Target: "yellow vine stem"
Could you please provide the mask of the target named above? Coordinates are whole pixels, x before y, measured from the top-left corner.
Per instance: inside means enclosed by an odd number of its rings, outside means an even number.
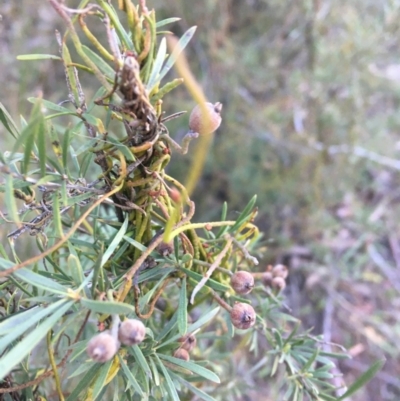
[[[33,257],[21,263],[15,265],[8,269],[0,271],[0,277],[5,277],[22,268],[31,264],[35,263],[54,252],[62,246],[75,232],[78,228],[94,209],[99,205],[106,199],[118,192],[122,189],[122,184],[121,184],[102,196],[88,208],[86,212],[80,217],[72,227],[68,233],[57,243],[40,254]]]
[[[80,56],[93,71],[96,76],[104,87],[105,87],[107,91],[111,91],[111,87],[105,77],[101,72],[94,62],[87,56],[83,50],[81,42],[79,37],[76,31],[70,18],[60,3],[56,0],[49,0],[49,1],[53,7],[58,13],[66,22],[73,42],[77,52]],[[67,34],[66,32],[64,39]]]
[[[110,61],[114,61],[114,56],[109,53],[102,45],[92,33],[88,28],[84,20],[85,16],[85,14],[80,14],[78,19],[82,30],[89,40],[102,56]]]
[[[50,363],[52,367],[53,372],[56,386],[56,388],[59,398],[59,400],[64,401],[64,396],[62,392],[60,380],[52,348],[51,343],[51,336],[52,330],[49,330],[47,334],[47,347],[49,358]]]
[[[215,228],[214,227],[232,226],[237,223],[235,222],[237,221],[223,221],[219,222],[215,222],[197,223],[193,223],[185,225],[181,225],[173,230],[170,235],[170,240],[174,238],[175,236],[180,234],[181,232],[192,229],[195,229],[209,227]],[[253,229],[255,226],[251,223],[247,223],[245,227],[247,227]]]

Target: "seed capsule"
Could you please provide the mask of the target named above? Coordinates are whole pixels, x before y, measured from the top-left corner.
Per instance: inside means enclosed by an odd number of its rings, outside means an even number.
[[[248,304],[237,302],[239,303],[235,303],[230,314],[231,319],[233,326],[239,329],[247,329],[251,327],[255,324],[256,314],[252,306]]]
[[[90,358],[97,362],[103,363],[113,358],[117,352],[120,346],[120,344],[111,334],[108,330],[95,335],[88,343],[86,351]]]
[[[262,274],[262,281],[265,286],[270,287],[271,287],[273,278],[273,276],[271,272],[267,271]]]
[[[272,274],[275,278],[276,277],[278,276],[284,278],[282,279],[286,279],[288,275],[288,269],[285,265],[279,264],[278,264],[274,266],[272,270]]]
[[[282,291],[286,286],[286,284],[285,279],[279,276],[277,276],[272,279],[272,283],[271,284],[272,288],[279,290],[277,291]]]
[[[254,278],[252,274],[248,272],[244,271],[237,271],[231,278],[231,285],[235,292],[239,294],[244,295],[250,293],[254,286]]]
[[[211,134],[220,126],[222,119],[220,114],[222,109],[222,104],[218,102],[214,104],[207,102],[202,107],[199,105],[195,106],[191,113],[189,120],[189,127],[191,131],[201,134]]]
[[[190,360],[190,356],[187,350],[183,349],[184,348],[180,348],[176,350],[173,355],[176,359],[177,358],[187,361],[189,361]]]
[[[144,340],[145,336],[145,328],[144,324],[140,321],[136,319],[126,319],[120,325],[118,333],[118,337],[122,344],[129,346],[135,345],[140,343]]]
[[[196,338],[194,334],[187,334],[183,336],[178,340],[181,344],[180,349],[183,349],[189,352],[191,352],[195,347],[197,343],[197,342]]]

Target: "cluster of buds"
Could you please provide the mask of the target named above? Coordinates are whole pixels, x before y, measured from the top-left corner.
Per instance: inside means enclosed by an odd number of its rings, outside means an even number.
[[[181,343],[180,347],[174,352],[173,356],[180,359],[187,361],[189,361],[190,357],[189,353],[195,348],[197,342],[196,338],[194,334],[186,334],[179,339],[178,342]]]
[[[286,286],[286,279],[288,275],[288,268],[284,265],[278,264],[273,267],[270,264],[267,268],[266,272],[262,273],[262,281],[264,285],[273,289],[279,292],[283,290]]]
[[[126,319],[120,324],[113,326],[111,330],[107,330],[96,335],[88,342],[86,350],[88,355],[96,362],[103,363],[110,360],[115,356],[119,349],[121,344],[128,346],[132,346],[141,343],[145,337],[145,327],[143,323],[136,319]]]
[[[234,327],[241,329],[247,329],[251,327],[255,324],[256,318],[256,314],[253,307],[249,304],[246,303],[236,302],[232,308],[230,312],[231,321]],[[237,294],[244,295],[249,294],[252,290],[254,286],[254,278],[252,274],[246,271],[238,271],[232,275],[231,280],[231,285],[234,290]]]
[[[273,289],[278,292],[282,291],[286,286],[286,279],[288,275],[288,268],[280,263],[274,266],[269,265],[265,273],[252,273],[245,271],[238,271],[231,276],[231,286],[236,293],[242,295],[246,295],[250,293],[254,286],[254,278],[257,277],[261,278],[263,284]],[[247,329],[251,327],[255,324],[256,316],[254,309],[251,305],[246,303],[236,302],[230,311],[231,320],[233,325],[237,328],[242,329]]]

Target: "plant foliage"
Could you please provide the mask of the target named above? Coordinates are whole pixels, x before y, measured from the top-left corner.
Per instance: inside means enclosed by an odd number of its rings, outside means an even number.
[[[13,148],[0,155],[5,211],[1,216],[1,224],[14,223],[17,227],[9,233],[9,249],[0,244],[0,290],[2,318],[0,324],[0,393],[40,399],[93,400],[99,399],[132,400],[189,399],[191,394],[202,400],[231,399],[245,391],[246,383],[238,378],[238,385],[220,390],[219,384],[230,376],[224,364],[226,350],[221,344],[232,343],[235,330],[229,315],[235,302],[250,303],[257,311],[256,325],[245,331],[239,330],[248,349],[257,359],[252,372],[262,371],[261,377],[285,374],[282,400],[335,400],[341,389],[332,384],[332,358],[348,357],[344,352],[325,352],[323,339],[298,331],[301,322],[287,314],[279,290],[257,285],[250,296],[235,295],[230,286],[230,277],[238,270],[255,271],[261,236],[253,222],[257,213],[255,196],[234,220],[227,220],[228,206],[224,204],[221,221],[194,223],[195,206],[185,185],[168,175],[166,169],[174,150],[186,152],[193,135],[189,132],[180,146],[169,135],[167,121],[182,114],[164,116],[163,102],[172,102],[171,91],[184,81],[180,78],[165,82],[168,73],[179,61],[181,53],[195,32],[195,26],[182,35],[169,55],[164,29],[174,18],[157,22],[154,10],[149,11],[143,0],[137,7],[129,0],[119,0],[116,8],[110,1],[98,0],[95,5],[84,0],[76,10],[54,0],[49,2],[66,23],[67,30],[63,37],[57,33],[60,55],[23,55],[20,60],[56,60],[64,66],[68,100],[58,104],[39,98],[28,98],[34,104],[29,118],[16,122],[0,103],[0,121],[15,140]],[[135,318],[146,323],[146,338],[139,344],[124,346],[108,361],[96,364],[84,351],[96,331],[117,330],[120,320]],[[183,347],[181,339],[190,334],[198,335],[199,343],[191,361],[179,358],[175,352]],[[22,262],[20,246],[28,234],[35,238],[37,254]],[[88,98],[79,78],[80,74],[95,75],[99,86],[94,96]],[[352,394],[380,368],[378,362],[338,399]],[[89,20],[104,27],[105,40],[101,42],[89,27]],[[260,341],[269,343],[267,355],[259,355]],[[200,99],[203,94],[196,92],[193,97]],[[255,272],[256,280],[263,275]]]

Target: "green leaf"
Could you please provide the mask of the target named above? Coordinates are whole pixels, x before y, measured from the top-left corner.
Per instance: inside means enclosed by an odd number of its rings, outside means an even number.
[[[78,257],[72,254],[68,255],[67,263],[69,271],[69,272],[75,283],[78,286],[83,282],[84,276],[82,268],[80,261]]]
[[[105,301],[89,300],[91,299],[82,298],[80,301],[83,306],[95,312],[105,314],[125,314],[134,313],[136,309],[132,305],[124,303],[119,302]]]
[[[96,400],[106,384],[106,380],[113,362],[113,359],[112,359],[101,365],[101,367],[97,377],[93,385],[92,398],[94,400]]]
[[[174,384],[166,368],[165,367],[157,354],[155,354],[155,357],[161,369],[161,370],[166,382],[167,390],[170,395],[172,400],[175,401],[180,401],[180,399],[178,395]]]
[[[168,18],[163,20],[161,20],[156,23],[156,27],[158,28],[166,25],[172,23],[176,22],[180,20],[181,20],[181,18],[173,17],[172,18]]]
[[[85,389],[88,389],[91,383],[97,374],[102,365],[98,363],[97,363],[89,369],[83,378],[79,381],[77,386],[71,393],[66,400],[67,401],[75,401],[79,399],[78,397],[81,392]]]
[[[143,390],[142,390],[134,376],[131,372],[126,364],[119,354],[118,355],[119,361],[128,383],[142,398],[144,395]]]
[[[17,56],[17,60],[23,61],[40,60],[48,59],[57,60],[62,60],[62,58],[58,56],[54,55],[44,54],[28,54],[26,55],[21,55]]]
[[[100,70],[102,72],[109,78],[113,80],[114,80],[115,72],[113,68],[108,64],[104,61],[104,59],[91,50],[91,49],[84,45],[82,45],[82,49],[87,56]]]
[[[6,319],[5,321],[0,324],[0,335],[4,336],[0,340],[0,349],[4,348],[30,328],[33,325],[59,308],[65,301],[64,299],[56,302],[46,308],[42,307],[35,307],[28,311]]]
[[[46,162],[47,158],[46,145],[46,127],[43,116],[39,119],[37,129],[37,141],[38,153],[40,168],[40,173],[42,177],[45,176],[46,172]]]
[[[76,114],[76,113],[64,107],[47,100],[41,99],[42,98],[29,97],[27,100],[32,103],[34,104],[37,102],[41,102],[43,106],[50,110],[51,110],[68,113],[71,114],[71,113]]]
[[[52,292],[57,294],[68,295],[68,289],[55,281],[45,277],[32,271],[25,268],[14,271],[13,276],[35,287],[41,288],[47,291]],[[0,269],[5,270],[15,265],[14,263],[0,258]]]
[[[14,185],[13,179],[11,175],[6,176],[5,191],[5,203],[8,214],[8,218],[17,224],[18,224],[20,223],[20,219],[18,213],[17,204],[16,200],[14,196],[14,190],[13,183]]]
[[[185,276],[182,281],[179,298],[178,315],[178,329],[181,336],[185,335],[187,331],[188,324],[187,323],[187,304],[188,304],[186,287],[187,285],[186,280],[186,276]]]
[[[228,231],[233,232],[237,230],[246,220],[253,209],[255,205],[257,198],[256,194],[253,197],[248,203],[243,211],[239,216],[236,221],[236,222]]]
[[[0,379],[2,379],[17,365],[32,351],[47,334],[47,333],[70,308],[73,304],[73,302],[67,302],[66,304],[60,307],[46,320],[42,323],[34,330],[24,338],[6,354],[0,359]]]
[[[160,358],[172,363],[173,363],[198,375],[216,383],[220,383],[219,377],[213,372],[193,362],[189,361],[184,361],[184,360],[167,355],[161,354],[157,354]]]
[[[104,253],[101,264],[101,268],[107,262],[123,239],[127,230],[128,225],[129,221],[129,217],[127,214],[125,220],[120,229],[115,236],[111,243],[107,249]]]
[[[198,388],[194,386],[188,382],[178,375],[174,374],[172,376],[180,382],[194,394],[201,399],[205,401],[216,401],[216,399],[215,399],[204,392]]]
[[[19,135],[19,131],[16,124],[6,109],[4,105],[0,102],[0,120],[9,133],[15,138]]]
[[[163,80],[162,79],[169,71],[173,66],[181,53],[185,48],[193,36],[197,28],[196,26],[193,26],[183,34],[183,35],[178,42],[160,73],[159,81]]]
[[[191,333],[195,331],[207,323],[215,317],[218,313],[220,309],[220,307],[216,307],[204,315],[194,323],[189,326],[187,330],[188,333]],[[156,347],[156,349],[164,346],[173,342],[174,342],[180,338],[179,334],[168,339],[168,340]]]
[[[337,399],[339,401],[344,400],[352,395],[356,392],[361,388],[376,375],[376,374],[384,365],[386,361],[384,360],[380,360],[376,362],[373,365],[355,381],[341,397]]]
[[[147,87],[149,91],[150,92],[156,84],[160,81],[158,78],[163,64],[167,53],[167,47],[166,40],[167,39],[163,38],[160,43],[158,51],[147,85]]]
[[[115,10],[107,1],[103,0],[99,0],[100,5],[109,16],[111,21],[115,28],[115,30],[125,49],[130,49],[130,50],[134,49],[133,42],[132,41],[129,34],[125,31]],[[138,53],[140,49],[135,49]]]
[[[225,292],[231,289],[227,286],[216,281],[212,279],[208,279],[205,285],[218,291]],[[199,282],[204,277],[199,273],[192,271],[194,270],[187,269],[181,266],[177,267],[191,278]]]
[[[27,310],[17,312],[12,315],[6,317],[1,320],[0,325],[0,336],[2,336],[13,330],[18,326],[23,323],[33,315],[36,315],[40,309],[41,308],[35,307],[34,307]]]
[[[139,346],[135,345],[131,347],[131,350],[136,360],[143,371],[151,380],[152,376],[151,370]]]

